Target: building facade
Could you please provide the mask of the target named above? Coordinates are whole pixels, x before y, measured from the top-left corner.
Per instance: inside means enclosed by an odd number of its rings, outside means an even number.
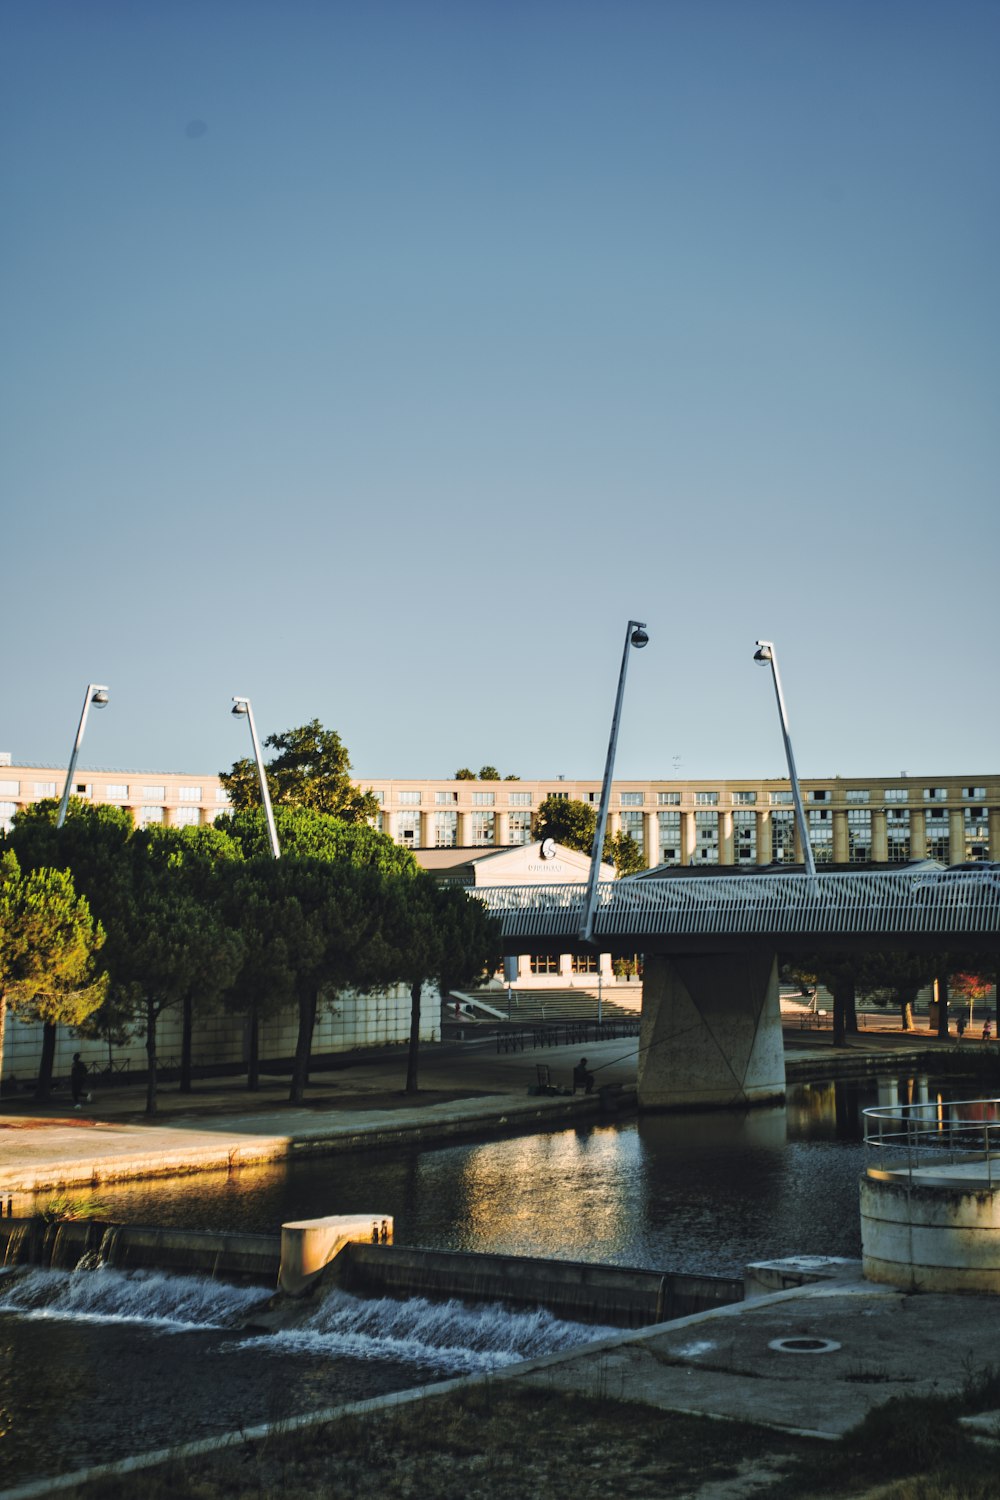
[[[899,863],[928,856],[950,865],[983,858],[1000,862],[1000,774],[803,779],[801,785],[816,863]],[[616,781],[612,793],[608,832],[629,832],[639,845],[648,869],[660,865],[765,865],[801,862],[802,856],[789,781],[783,779]],[[511,848],[533,842],[532,820],[541,803],[550,796],[599,804],[601,781],[570,781],[562,778],[518,781],[414,780],[357,777],[357,785],[373,791],[381,806],[381,829],[398,844],[415,850]],[[74,776],[73,794],[90,801],[128,808],[139,827],[153,822],[176,826],[210,823],[229,806],[218,776],[185,773],[84,770]],[[66,770],[50,766],[19,766],[0,755],[0,827],[8,827],[19,808],[62,792]]]

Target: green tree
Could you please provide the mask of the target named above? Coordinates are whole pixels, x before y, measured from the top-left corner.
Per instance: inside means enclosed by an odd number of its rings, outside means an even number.
[[[591,805],[572,799],[549,796],[541,802],[532,820],[533,833],[536,839],[550,838],[570,848],[589,855],[592,849],[597,819],[597,809]],[[619,876],[636,873],[646,867],[642,852],[634,838],[629,833],[619,832],[613,835],[606,832],[602,852],[602,861],[613,864]]]
[[[410,1026],[405,1092],[418,1092],[421,1000],[424,983],[436,983],[442,998],[451,988],[467,984],[497,967],[500,960],[499,924],[478,901],[459,888],[440,885],[428,875],[422,873],[412,880],[395,880],[388,894],[384,937],[398,955],[395,965],[409,986],[411,1003]]]
[[[478,771],[478,780],[483,781],[497,781],[501,780],[500,772],[495,766],[489,765],[485,765]]]
[[[2,1060],[7,1006],[13,1007],[21,1017],[45,1022],[48,1047],[44,1046],[38,1089],[45,1095],[50,1085],[55,1026],[60,1023],[76,1025],[100,1005],[107,980],[98,963],[105,936],[100,924],[94,920],[86,899],[78,894],[68,871],[43,867],[22,872],[16,854],[9,849],[0,856],[0,1056]]]
[[[374,865],[385,873],[414,874],[419,867],[411,853],[365,822],[350,823],[336,817],[304,808],[275,808],[275,822],[283,858],[291,856],[314,858],[334,862],[342,860],[355,865]],[[272,857],[263,811],[257,808],[224,815],[216,819],[215,828],[236,844],[243,858],[248,861]]]
[[[464,767],[457,770],[454,774],[454,780],[463,781],[469,781],[477,779],[475,774],[469,767]]]
[[[257,885],[252,922],[263,944],[274,944],[284,959],[284,972],[274,976],[279,992],[294,996],[298,1009],[298,1032],[290,1093],[290,1102],[301,1103],[308,1083],[313,1034],[321,996],[330,999],[344,989],[367,991],[402,979],[398,950],[387,943],[382,930],[390,882],[378,868],[294,856],[276,861],[256,861],[251,874]]]
[[[280,806],[298,807],[333,815],[350,822],[375,818],[379,812],[379,803],[371,791],[360,792],[350,777],[350,762],[347,750],[337,732],[325,730],[315,718],[311,723],[266,737],[264,744],[277,752],[265,765],[265,773],[272,802],[276,808]],[[258,807],[261,801],[258,775],[254,760],[244,758],[234,763],[230,771],[219,774],[234,809],[239,810]]]
[[[166,877],[167,882],[185,891],[199,909],[198,937],[204,951],[204,970],[191,973],[180,999],[181,1017],[180,1093],[192,1092],[194,1009],[209,1010],[230,987],[244,957],[238,917],[228,896],[230,883],[225,879],[233,866],[242,862],[240,846],[220,830],[207,826],[176,828],[153,824],[135,835],[135,855],[145,858]]]

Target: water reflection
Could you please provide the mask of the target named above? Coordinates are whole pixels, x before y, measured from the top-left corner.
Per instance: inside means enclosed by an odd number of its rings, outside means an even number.
[[[101,1190],[111,1217],[133,1222],[277,1232],[282,1221],[343,1211],[393,1214],[398,1244],[552,1257],[736,1275],[751,1260],[801,1253],[859,1255],[858,1179],[862,1169],[863,1110],[871,1105],[966,1097],[974,1086],[950,1079],[945,1085],[920,1076],[797,1085],[790,1091],[786,1108],[644,1117],[638,1121],[454,1146],[354,1154]]]

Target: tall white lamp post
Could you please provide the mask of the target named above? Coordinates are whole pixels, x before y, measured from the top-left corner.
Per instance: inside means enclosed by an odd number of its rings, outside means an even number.
[[[626,676],[630,650],[645,648],[649,639],[644,623],[629,619],[626,631],[624,648],[612,721],[606,765],[592,851],[591,864],[585,896],[583,915],[579,935],[583,941],[590,942],[592,937],[605,832],[609,807],[614,764]]]
[[[775,648],[773,642],[758,640],[754,661],[771,666],[796,816],[802,847],[806,872],[814,884],[816,879],[816,868],[805,816],[799,783],[796,770]]]
[[[239,717],[246,716],[249,725],[256,766],[258,774],[262,800],[272,852],[275,859],[280,858],[280,850],[266,775],[263,764],[260,745],[253,716],[251,700],[247,697],[233,696],[232,715]]]
[[[77,731],[70,759],[63,791],[57,815],[56,824],[57,828],[61,828],[65,821],[73,778],[91,704],[98,708],[106,706],[109,700],[109,691],[106,685],[96,685],[91,683],[87,685]]]

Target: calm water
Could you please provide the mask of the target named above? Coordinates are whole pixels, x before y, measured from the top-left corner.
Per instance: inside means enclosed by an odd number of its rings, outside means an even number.
[[[797,1253],[859,1256],[858,1180],[862,1165],[861,1110],[879,1099],[873,1083],[798,1086],[781,1110],[655,1118],[479,1144],[367,1153],[101,1192],[109,1217],[131,1222],[277,1232],[283,1220],[343,1212],[393,1214],[397,1243],[557,1257],[663,1269],[739,1275],[748,1261]],[[265,1339],[241,1337],[238,1321],[260,1292],[186,1278],[108,1271],[0,1276],[0,1485],[193,1437],[491,1366],[602,1335],[602,1331],[558,1322],[547,1316],[332,1297],[302,1331]],[[904,1100],[913,1096],[913,1080],[901,1080],[895,1092]],[[950,1097],[969,1094],[950,1080]]]

